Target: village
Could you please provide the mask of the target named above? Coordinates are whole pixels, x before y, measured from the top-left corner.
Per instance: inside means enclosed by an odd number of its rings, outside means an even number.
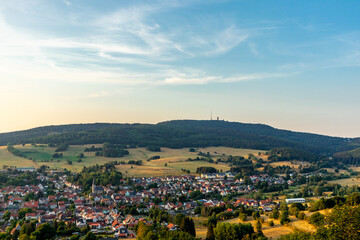
[[[285,180],[281,177],[271,177],[266,174],[250,176],[252,184],[246,185],[243,179],[234,180],[234,174],[230,173],[202,174],[198,176],[185,175],[181,176],[141,178],[132,178],[129,185],[128,180],[122,179],[118,186],[97,186],[93,180],[90,194],[83,194],[83,187],[67,181],[67,175],[56,171],[51,171],[47,173],[36,173],[39,184],[35,185],[15,186],[8,186],[0,189],[0,216],[0,232],[6,232],[14,220],[35,221],[37,227],[45,223],[53,224],[55,220],[74,225],[80,229],[85,227],[95,234],[110,234],[115,237],[133,237],[137,234],[132,229],[141,221],[148,225],[154,222],[146,216],[150,210],[155,208],[166,211],[172,215],[179,213],[189,216],[196,216],[200,207],[225,207],[229,203],[236,207],[241,205],[270,212],[276,204],[270,199],[263,200],[243,198],[239,195],[257,191],[254,185],[258,182],[267,182],[271,184],[284,184]],[[224,201],[220,198],[231,194],[239,196],[228,202]],[[167,222],[161,222],[162,225],[166,226],[171,230],[176,230],[178,226]],[[11,231],[12,235],[21,228],[18,223]],[[56,189],[49,189],[49,182]],[[234,210],[229,208],[225,212],[231,212]],[[81,234],[77,232],[73,234]]]

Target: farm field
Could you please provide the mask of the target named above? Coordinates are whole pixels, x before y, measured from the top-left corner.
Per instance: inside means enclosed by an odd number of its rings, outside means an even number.
[[[292,168],[298,169],[300,166],[301,165],[305,166],[310,165],[309,163],[305,162],[296,161],[295,164],[290,161],[282,161],[278,162],[274,162],[269,164],[274,167],[279,166],[288,166]]]
[[[36,167],[36,165],[33,161],[20,157],[14,155],[7,151],[7,147],[5,146],[1,146],[0,149],[0,165],[1,169],[4,165],[8,166],[25,167]]]
[[[331,181],[328,182],[333,183],[335,183],[339,184],[343,186],[347,186],[360,185],[360,178],[353,177],[353,178],[340,179]]]
[[[257,156],[259,152],[263,154],[264,154],[264,151],[263,150],[245,149],[241,149],[226,147],[208,147],[206,148],[199,148],[196,150],[204,152],[205,153],[209,152],[211,155],[215,155],[221,156],[222,154],[236,156],[240,156],[247,157],[249,153],[250,154]],[[263,157],[264,157],[264,155],[260,156]]]
[[[207,221],[207,218],[205,217],[193,217],[194,222],[195,226],[196,233],[196,237],[199,238],[205,239],[206,237],[207,231],[207,227],[206,227],[201,224],[205,221]]]
[[[180,161],[167,163],[166,167],[162,159],[159,160],[155,160],[147,162],[147,161],[143,162],[143,165],[139,166],[135,165],[120,165],[116,166],[117,170],[121,172],[124,176],[143,177],[160,176],[175,175],[179,175],[186,174],[180,169],[185,169],[190,170],[190,174],[196,174],[196,168],[204,166],[217,168],[215,169],[226,171],[230,169],[229,165],[223,164],[217,164],[211,163],[204,161]]]
[[[348,173],[347,171],[343,169],[339,169],[339,172],[336,174],[335,175],[345,174]],[[323,168],[326,170],[331,173],[335,173],[335,168]]]
[[[28,144],[23,146],[19,145],[13,146],[17,149],[21,150],[27,159],[16,156],[8,152],[5,146],[0,148],[0,165],[23,166],[32,166],[37,167],[44,165],[54,169],[66,169],[78,172],[83,168],[97,164],[101,165],[113,161],[122,161],[127,162],[131,160],[143,160],[143,165],[139,166],[126,164],[117,166],[118,171],[122,172],[126,176],[143,177],[174,175],[180,175],[185,173],[181,169],[190,170],[191,174],[195,174],[197,168],[202,166],[213,167],[219,170],[226,171],[230,169],[229,165],[222,163],[217,164],[204,161],[185,161],[189,158],[197,159],[199,151],[212,154],[214,158],[225,158],[230,155],[237,156],[247,156],[249,153],[256,154],[262,150],[240,149],[224,147],[213,147],[196,149],[196,152],[189,152],[188,148],[179,149],[161,148],[162,152],[151,152],[144,148],[140,148],[128,149],[129,155],[119,158],[110,158],[99,156],[95,156],[95,152],[84,152],[85,157],[79,163],[77,156],[84,151],[85,147],[90,147],[93,145],[71,145],[63,154],[63,158],[53,158],[52,156],[55,152],[56,147],[50,147],[42,145],[34,146]],[[146,161],[151,157],[160,155],[160,159]],[[102,145],[94,145],[99,148]],[[71,160],[72,164],[67,163]]]
[[[265,223],[270,220],[267,216],[262,215],[261,217],[264,218],[265,222],[262,226],[262,230],[265,236],[269,238],[276,239],[283,235],[291,233],[294,230],[290,227],[285,225],[281,225],[279,220],[274,220],[272,219],[275,225],[272,227],[269,226]],[[235,224],[242,223],[251,223],[254,228],[255,228],[255,224],[256,222],[252,217],[248,217],[246,221],[242,221],[238,218],[231,219],[223,221],[223,222],[232,223],[232,224],[237,223]]]
[[[288,234],[294,231],[294,228],[305,231],[312,232],[316,231],[316,228],[305,220],[300,220],[292,216],[289,217],[291,221],[288,225],[281,225],[279,220],[269,219],[267,216],[263,215],[261,216],[265,221],[266,222],[262,224],[262,230],[265,236],[270,239],[277,239],[282,235]],[[254,228],[255,228],[256,221],[251,217],[247,217],[247,221],[242,221],[238,218],[231,219],[222,221],[225,222],[234,224],[243,223],[251,223]],[[271,220],[273,221],[275,225],[271,227],[266,223]],[[312,213],[307,214],[311,216]]]
[[[349,168],[356,172],[360,172],[360,167],[354,166],[353,166]]]
[[[55,152],[56,147],[48,147],[46,146],[36,147],[29,145],[21,146],[23,145],[18,145],[14,147],[22,151],[23,151],[26,157],[32,159],[32,161],[37,167],[43,165],[49,166],[50,168],[57,169],[65,169],[78,172],[85,166],[86,167],[97,164],[103,164],[107,162],[114,161],[119,159],[108,158],[95,156],[95,153],[85,153],[85,158],[83,158],[81,162],[77,162],[77,156],[84,151],[85,147],[90,147],[90,145],[78,146],[70,146],[63,154],[63,158],[56,158],[52,159],[52,156]],[[68,164],[68,161],[72,161],[72,165]],[[0,163],[3,161],[0,159]]]

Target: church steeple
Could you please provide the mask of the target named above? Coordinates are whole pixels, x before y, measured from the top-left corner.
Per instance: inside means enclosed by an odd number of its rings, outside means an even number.
[[[93,179],[92,188],[92,193],[95,193],[96,190],[95,179]]]

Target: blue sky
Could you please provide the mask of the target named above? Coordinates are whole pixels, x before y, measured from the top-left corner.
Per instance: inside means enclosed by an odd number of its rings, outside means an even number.
[[[214,115],[226,120],[268,124],[278,128],[340,136],[360,136],[360,93],[360,24],[360,1],[167,1],[139,1],[21,0],[0,0],[0,100],[3,104],[0,122],[0,133],[43,125],[86,122],[156,122],[174,119],[209,119],[211,110]]]

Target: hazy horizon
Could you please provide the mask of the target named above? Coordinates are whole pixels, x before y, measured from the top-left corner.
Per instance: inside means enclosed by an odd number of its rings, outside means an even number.
[[[360,1],[273,1],[269,2],[247,1],[113,1],[36,0],[32,1],[18,0],[10,1],[0,0],[0,94],[1,108],[0,133],[27,129],[40,126],[100,122],[125,123],[155,123],[168,120],[183,119],[209,119],[212,110],[213,117],[235,122],[267,124],[275,128],[343,137],[360,137],[360,93],[360,24]]]

